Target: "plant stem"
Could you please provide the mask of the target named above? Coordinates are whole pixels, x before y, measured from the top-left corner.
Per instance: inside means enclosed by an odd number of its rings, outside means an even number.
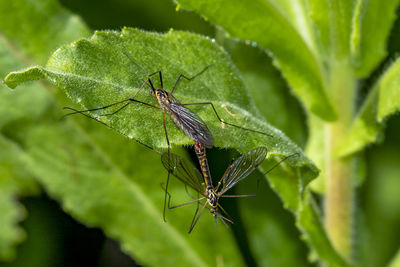
[[[325,208],[325,226],[331,241],[336,250],[346,259],[351,260],[352,252],[353,222],[354,214],[354,190],[353,186],[354,176],[354,158],[350,156],[346,158],[339,158],[334,154],[334,150],[343,138],[345,138],[351,121],[354,110],[354,100],[356,83],[351,69],[346,63],[335,63],[332,65],[331,74],[330,90],[331,98],[335,107],[337,108],[338,120],[333,123],[327,124],[326,129],[326,160],[326,185]]]

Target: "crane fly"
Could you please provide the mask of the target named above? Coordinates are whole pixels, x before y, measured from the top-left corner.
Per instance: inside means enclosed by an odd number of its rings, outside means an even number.
[[[229,216],[219,203],[219,198],[234,198],[256,196],[254,195],[227,195],[225,193],[239,182],[244,179],[249,175],[263,162],[267,155],[267,149],[264,147],[259,147],[244,154],[230,164],[216,186],[214,187],[210,178],[203,177],[199,170],[188,161],[172,153],[162,153],[161,160],[168,173],[168,181],[170,173],[186,185],[195,190],[202,197],[179,205],[168,208],[171,209],[194,203],[199,203],[203,200],[206,200],[197,216],[197,210],[190,227],[189,234],[193,229],[206,207],[209,209],[216,222],[219,217],[223,223],[226,224],[226,222],[233,223],[230,219],[221,214],[220,209],[225,215]]]
[[[163,125],[169,153],[170,149],[170,144],[168,136],[165,118],[165,113],[168,113],[176,125],[188,136],[194,141],[196,153],[205,178],[205,183],[209,185],[211,177],[209,174],[205,148],[211,148],[214,144],[214,140],[212,135],[207,126],[199,116],[186,107],[190,105],[207,105],[211,106],[217,118],[223,125],[227,125],[272,137],[271,135],[257,130],[250,129],[227,122],[221,118],[217,112],[213,102],[203,102],[182,104],[172,95],[179,82],[183,78],[189,81],[194,79],[206,71],[211,65],[206,66],[203,70],[191,77],[188,77],[183,74],[179,74],[170,92],[164,90],[162,74],[161,70],[149,74],[124,51],[124,55],[142,72],[148,77],[140,87],[133,97],[116,102],[99,108],[89,109],[80,111],[69,107],[64,108],[74,111],[63,116],[63,117],[78,113],[95,120],[115,130],[113,127],[85,113],[89,112],[107,109],[115,106],[122,105],[113,112],[100,115],[101,116],[109,116],[117,113],[125,108],[132,103],[138,103],[153,108],[158,109],[162,111]],[[150,85],[150,92],[154,97],[159,106],[153,105],[136,99],[137,96],[146,85]],[[151,77],[158,74],[161,88],[155,88],[153,83]],[[135,139],[139,143],[159,153],[159,151]],[[165,204],[164,206],[164,222],[165,220]],[[167,190],[164,198],[167,199]],[[125,136],[125,134],[117,131]],[[168,187],[168,179],[167,184]]]
[[[165,120],[165,113],[168,113],[175,124],[188,136],[197,144],[202,147],[209,148],[213,147],[214,143],[213,137],[207,126],[200,117],[186,107],[190,105],[210,105],[212,108],[217,118],[222,124],[226,124],[238,128],[272,137],[269,134],[259,131],[243,127],[227,122],[220,118],[212,102],[203,102],[182,104],[172,95],[179,82],[182,78],[191,81],[206,71],[211,65],[206,66],[203,70],[191,77],[188,77],[183,74],[179,74],[170,92],[164,90],[162,74],[161,70],[149,74],[124,51],[124,55],[142,72],[147,76],[147,78],[138,90],[133,97],[129,98],[98,108],[83,110],[78,110],[68,107],[64,108],[74,111],[63,116],[63,117],[75,114],[82,114],[99,122],[111,128],[112,127],[85,113],[95,111],[107,109],[114,106],[123,105],[112,112],[100,115],[98,116],[109,116],[117,113],[125,108],[132,103],[138,103],[162,111],[163,125],[169,152],[170,145]],[[157,106],[135,99],[139,93],[146,85],[150,85],[150,91],[159,105]],[[161,88],[155,88],[153,83],[151,77],[158,74],[159,76],[160,84]]]

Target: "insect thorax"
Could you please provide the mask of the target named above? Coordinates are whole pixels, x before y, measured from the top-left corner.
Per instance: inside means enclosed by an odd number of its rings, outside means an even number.
[[[213,208],[211,209],[216,209],[218,205],[218,197],[214,190],[212,189],[208,189],[207,192],[207,200],[208,204]]]
[[[156,89],[152,92],[156,99],[158,103],[163,104],[165,103],[168,104],[170,103],[169,97],[169,93],[166,91],[162,89]]]

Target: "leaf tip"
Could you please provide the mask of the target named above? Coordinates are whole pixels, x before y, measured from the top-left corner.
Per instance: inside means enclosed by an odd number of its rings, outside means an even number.
[[[9,87],[9,88],[13,89],[15,88],[22,83],[29,81],[38,80],[44,78],[43,70],[42,68],[38,66],[33,66],[35,67],[30,67],[26,69],[21,71],[11,72],[4,78],[3,83]]]

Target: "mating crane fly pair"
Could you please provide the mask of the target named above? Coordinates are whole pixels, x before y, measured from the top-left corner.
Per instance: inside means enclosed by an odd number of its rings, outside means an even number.
[[[63,117],[75,114],[81,114],[105,125],[110,128],[115,129],[111,126],[87,114],[89,112],[104,110],[114,106],[123,105],[112,112],[97,116],[109,116],[117,113],[125,108],[132,103],[142,104],[149,107],[161,110],[163,119],[163,125],[168,148],[168,153],[162,153],[162,162],[168,173],[168,177],[165,190],[164,208],[163,217],[165,221],[165,210],[168,192],[169,174],[173,175],[200,194],[202,197],[193,201],[169,208],[174,208],[193,203],[206,199],[206,201],[196,218],[197,210],[192,222],[189,232],[190,233],[200,217],[207,204],[211,207],[209,209],[215,219],[218,217],[225,223],[225,221],[232,223],[232,221],[219,213],[219,209],[226,213],[218,202],[220,197],[247,197],[253,195],[224,195],[224,193],[234,186],[238,182],[246,177],[257,168],[260,163],[264,160],[267,154],[267,149],[262,146],[243,155],[230,165],[216,187],[213,186],[206,156],[205,148],[211,148],[214,144],[214,139],[207,126],[197,115],[186,107],[190,105],[210,105],[212,108],[217,118],[222,124],[226,124],[237,128],[261,134],[271,137],[271,135],[255,130],[246,128],[227,122],[220,118],[212,102],[203,102],[182,104],[172,95],[179,82],[183,78],[190,81],[205,72],[212,65],[209,65],[192,77],[188,77],[183,74],[179,74],[170,92],[167,92],[164,88],[161,70],[149,74],[124,51],[124,55],[144,73],[147,77],[134,96],[99,108],[89,109],[80,111],[69,107],[64,108],[74,111],[63,116]],[[201,170],[201,173],[191,164],[178,156],[174,154],[170,153],[170,144],[167,131],[165,117],[165,113],[168,113],[176,125],[188,136],[194,141],[196,154],[197,154]],[[150,86],[151,93],[159,105],[159,107],[136,99],[137,96],[146,85]],[[158,73],[161,88],[155,88],[151,78]],[[161,154],[159,151],[135,139],[139,143]],[[125,134],[117,131],[125,136]]]

